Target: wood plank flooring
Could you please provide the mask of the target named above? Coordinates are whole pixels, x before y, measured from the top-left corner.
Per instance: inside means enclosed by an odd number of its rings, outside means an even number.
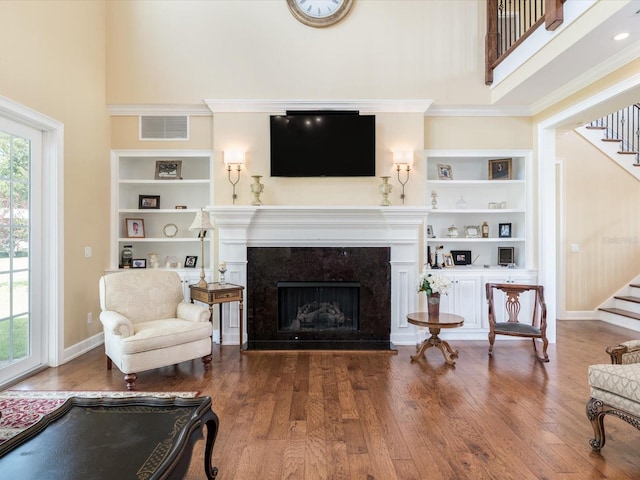
[[[535,360],[529,340],[497,341],[493,358],[487,355],[488,341],[451,341],[461,352],[455,367],[447,367],[439,351],[429,348],[426,359],[411,363],[408,356],[415,353],[415,347],[398,347],[398,355],[371,353],[275,353],[241,356],[236,346],[215,347],[212,371],[205,373],[199,360],[139,374],[138,391],[197,390],[213,399],[214,409],[220,418],[220,431],[214,449],[214,463],[219,469],[219,480],[272,479],[369,479],[539,479],[562,480],[605,479],[640,479],[640,431],[613,417],[606,417],[607,444],[599,455],[587,445],[593,433],[584,411],[589,395],[586,375],[588,364],[610,363],[604,347],[640,336],[637,332],[596,321],[565,321],[558,324],[558,342],[549,348],[550,363],[543,365]],[[107,372],[102,347],[58,368],[46,370],[12,387],[27,390],[124,390],[123,376],[116,368]],[[203,479],[203,442],[198,442],[187,479]]]

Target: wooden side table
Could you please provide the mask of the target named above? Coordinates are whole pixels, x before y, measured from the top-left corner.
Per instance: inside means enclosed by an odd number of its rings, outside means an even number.
[[[427,327],[432,336],[424,340],[417,348],[418,351],[416,355],[410,357],[412,362],[418,359],[425,353],[426,349],[433,346],[439,349],[442,353],[447,364],[454,366],[455,364],[454,358],[458,356],[458,350],[454,350],[448,343],[440,338],[439,334],[442,328],[456,328],[464,325],[464,318],[458,315],[446,313],[441,313],[436,317],[429,316],[428,312],[416,312],[407,314],[408,323],[422,327]]]
[[[220,323],[220,343],[222,346],[222,333],[223,329],[222,308],[222,303],[238,302],[239,308],[239,322],[240,348],[242,351],[243,339],[243,293],[244,287],[239,285],[224,283],[208,283],[206,288],[195,285],[189,285],[191,302],[197,301],[208,304],[212,316],[213,312],[213,306],[219,303]]]

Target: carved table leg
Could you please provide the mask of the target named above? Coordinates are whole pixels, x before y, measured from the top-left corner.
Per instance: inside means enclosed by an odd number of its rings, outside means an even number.
[[[425,340],[419,345],[417,354],[410,357],[412,362],[419,359],[429,347],[434,346],[438,348],[442,353],[445,359],[446,363],[453,366],[455,362],[452,358],[457,357],[459,352],[451,347],[448,342],[441,340],[438,335],[441,329],[439,328],[429,328],[430,333],[432,334],[431,337]]]

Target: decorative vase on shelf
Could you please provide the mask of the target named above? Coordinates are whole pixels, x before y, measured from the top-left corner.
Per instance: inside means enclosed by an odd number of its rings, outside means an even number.
[[[392,186],[388,183],[390,176],[381,176],[382,182],[379,187],[379,191],[382,195],[382,199],[381,206],[389,206],[391,205],[389,201],[388,197],[392,190]]]
[[[440,293],[432,293],[427,295],[427,299],[428,313],[429,317],[433,317],[437,318],[439,316],[440,298]]]
[[[456,208],[459,209],[465,209],[468,207],[468,203],[464,200],[463,196],[461,194],[460,199],[456,204]]]
[[[152,268],[158,268],[159,266],[160,261],[160,257],[158,253],[150,253],[149,256],[149,267]]]
[[[254,196],[254,201],[253,199],[252,205],[259,206],[263,205],[262,200],[261,202],[260,195],[264,189],[264,185],[260,183],[261,175],[255,175],[251,177],[255,180],[251,185],[251,190]]]

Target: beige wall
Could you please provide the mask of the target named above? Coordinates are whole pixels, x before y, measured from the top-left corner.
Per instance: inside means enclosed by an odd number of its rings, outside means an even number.
[[[563,201],[565,205],[566,228],[566,306],[568,311],[587,311],[595,309],[612,294],[638,275],[640,267],[640,191],[638,180],[623,169],[574,131],[566,131],[557,136],[557,154],[561,162],[565,181],[565,192]],[[570,244],[579,244],[580,252],[570,252]]]
[[[477,116],[465,117],[433,117],[427,116],[424,122],[425,149],[439,150],[444,149],[460,150],[471,149],[486,149],[490,150],[505,149],[533,149],[532,124],[530,117],[481,117]]]
[[[107,3],[108,29],[107,100],[109,104],[199,104],[204,99],[427,99],[432,98],[441,104],[482,104],[489,102],[489,90],[484,84],[485,2],[473,0],[430,0],[356,1],[352,11],[344,21],[334,27],[323,29],[310,28],[293,19],[284,0],[218,0],[173,2],[121,1]]]
[[[64,124],[64,245],[65,304],[64,315],[65,331],[64,344],[67,348],[103,330],[99,321],[98,279],[108,262],[109,176],[109,126],[105,103],[105,4],[101,1],[84,2],[70,1],[2,1],[0,5],[2,24],[0,31],[0,42],[3,46],[0,56],[0,95],[40,112]],[[84,258],[84,246],[92,246],[93,258]],[[93,312],[93,324],[87,325],[87,312]]]

